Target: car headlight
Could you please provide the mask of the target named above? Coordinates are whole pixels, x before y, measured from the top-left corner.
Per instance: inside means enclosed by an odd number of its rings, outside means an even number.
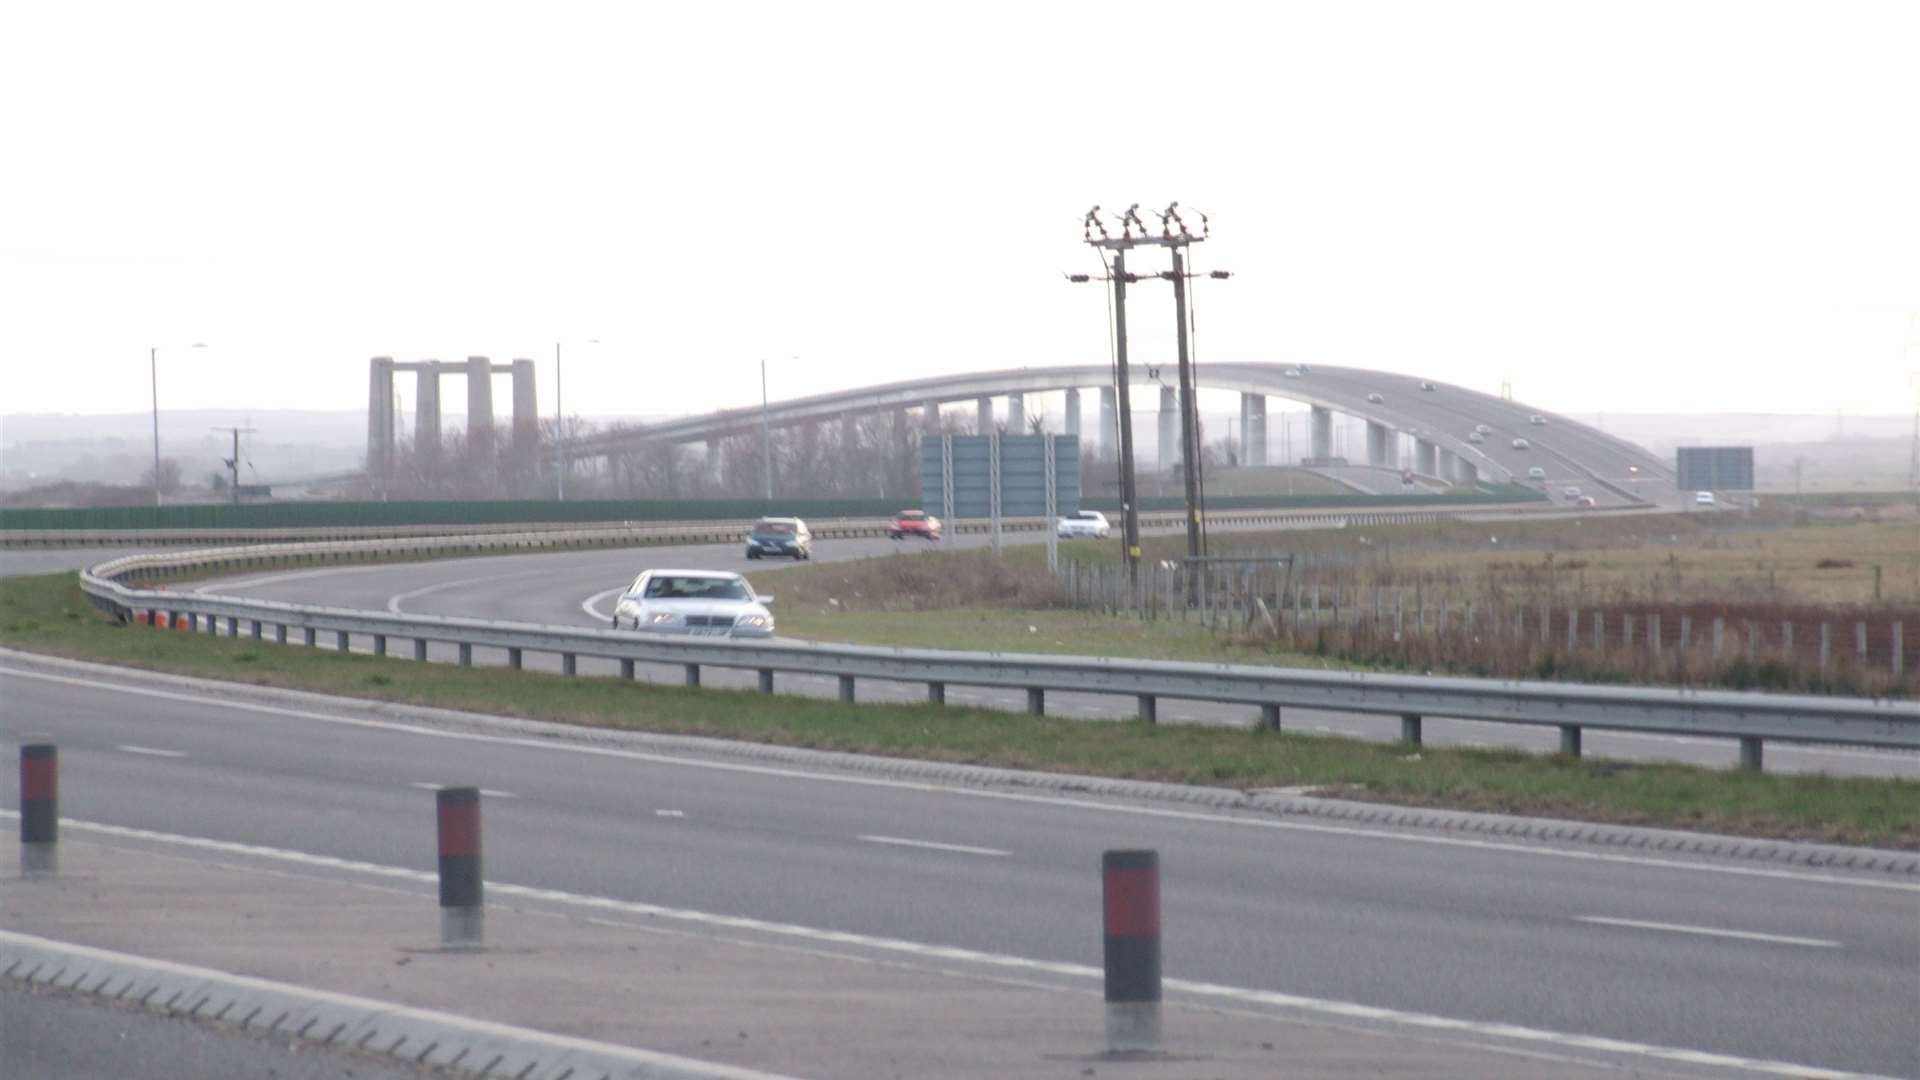
[[[742,627],[761,628],[771,625],[771,621],[768,616],[754,614],[741,616],[735,624]]]
[[[674,616],[670,613],[660,612],[650,616],[647,621],[653,625],[661,625],[673,622]]]

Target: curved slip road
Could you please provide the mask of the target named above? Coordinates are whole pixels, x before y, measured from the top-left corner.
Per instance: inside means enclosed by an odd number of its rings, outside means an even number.
[[[488,879],[812,928],[978,950],[1046,963],[1099,964],[1097,865],[1103,848],[1147,846],[1162,852],[1168,977],[1479,1022],[1590,1036],[1888,1075],[1920,1075],[1913,1023],[1920,1000],[1920,882],[1705,860],[1656,858],[1005,791],[972,791],[547,738],[503,738],[397,725],[357,702],[257,706],[131,677],[0,670],[0,730],[12,740],[43,732],[61,745],[64,817],[431,870],[431,788],[469,782],[486,789]],[[15,777],[0,771],[0,803],[13,806]]]
[[[550,624],[605,626],[613,597],[646,567],[721,569],[744,572],[778,598],[777,579],[760,576],[785,564],[745,560],[740,545],[688,545],[279,571],[218,579],[194,587],[198,592],[419,614],[477,617]],[[1920,778],[1920,754],[1770,742],[1766,751],[1769,770]],[[1669,760],[1727,768],[1738,764],[1738,747],[1732,740],[1589,730],[1584,737],[1588,755],[1634,760]],[[1428,718],[1422,735],[1432,745],[1517,747],[1550,754],[1559,748],[1556,729]],[[1385,740],[1399,738],[1398,718],[1290,708],[1282,721],[1291,730]],[[1135,708],[1132,697],[1049,692],[1046,708],[1057,715],[1087,719],[1127,719]],[[1258,721],[1254,707],[1165,699],[1158,704],[1161,721],[1248,725]],[[888,556],[913,557],[933,547],[922,542],[866,539],[817,542],[814,557],[821,562]],[[1023,691],[949,685],[948,703],[1017,710],[1026,708]],[[924,701],[924,684],[862,680],[857,690],[862,701]],[[839,687],[833,678],[781,675],[780,691],[824,698],[837,697]],[[708,668],[701,677],[708,687],[748,689],[757,685],[752,671]],[[637,678],[677,685],[684,679],[680,666],[638,666]],[[617,663],[581,657],[578,669],[582,675],[618,675]],[[559,671],[558,657],[531,653],[524,660],[531,669]],[[969,533],[941,542],[950,547],[981,547],[988,539]],[[503,652],[475,649],[475,663],[505,664]],[[455,651],[448,645],[430,653],[436,659],[452,659]],[[1019,651],[1021,642],[1010,639],[1007,651]]]

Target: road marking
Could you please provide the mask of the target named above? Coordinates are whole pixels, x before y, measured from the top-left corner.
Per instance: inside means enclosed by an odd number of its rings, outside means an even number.
[[[606,621],[612,619],[612,613],[599,611],[597,605],[600,600],[619,594],[623,594],[627,588],[623,586],[602,591],[594,594],[581,602],[580,607],[586,614],[600,621]]]
[[[669,809],[656,809],[655,814],[657,817],[668,818],[686,818],[684,811]]]
[[[193,591],[197,594],[209,594],[212,590],[224,588],[252,588],[275,583],[348,573],[368,569],[363,565],[321,568],[250,578],[217,580],[197,587]]]
[[[480,788],[479,791],[482,796],[494,798],[509,799],[518,797],[511,792]],[[421,790],[437,791],[445,789],[448,785],[429,782],[410,782],[409,786]]]
[[[813,771],[801,768],[691,758],[668,753],[559,742],[549,737],[515,736],[446,730],[396,721],[368,719],[163,690],[106,681],[0,667],[0,674],[97,690],[355,728],[396,732],[425,737],[571,753],[707,770],[1087,810],[1093,812],[1325,835],[1346,836],[1446,848],[1461,848],[1604,864],[1631,865],[1688,872],[1920,893],[1920,883],[1762,867],[1684,861],[1679,859],[1397,831],[1372,827],[1296,821],[1103,802],[1086,798],[957,787],[930,782]]]
[[[127,744],[118,744],[116,749],[133,754],[166,758],[184,758],[189,756],[186,752],[153,748]]]
[[[448,581],[398,593],[390,596],[386,602],[386,610],[393,614],[404,614],[400,602],[447,589],[467,585],[501,580],[501,575],[496,574],[477,578]]]
[[[1830,940],[1665,923],[1595,916],[1581,916],[1576,921],[1619,927],[1755,941],[1808,947],[1839,948],[1841,943]]]
[[[999,857],[1011,856],[1011,851],[981,847],[943,843],[877,835],[859,835],[857,839],[870,843],[918,848],[957,853]]]
[[[1464,1033],[1503,1040],[1813,1080],[1866,1080],[1864,1074],[1574,1033],[1426,1014],[1279,992],[1164,977],[1163,988],[1184,995],[1413,1028]],[[855,947],[948,963],[957,962],[1093,981],[1105,978],[1100,967],[735,916],[487,880],[484,887],[492,894],[829,944]],[[74,831],[367,874],[424,884],[437,883],[438,873],[272,847],[62,818],[59,825]],[[19,812],[0,808],[0,817],[18,818]]]

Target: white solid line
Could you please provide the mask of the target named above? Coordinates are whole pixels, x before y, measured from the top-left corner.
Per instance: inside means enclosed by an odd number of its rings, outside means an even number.
[[[1163,987],[1174,992],[1213,999],[1290,1009],[1313,1014],[1434,1030],[1469,1033],[1483,1037],[1813,1080],[1863,1080],[1865,1074],[1603,1037],[1425,1014],[1292,994],[1165,977]],[[1091,980],[1105,977],[1098,967],[791,924],[487,880],[485,887],[493,893],[521,898],[892,953],[939,961],[967,963]],[[423,884],[437,883],[438,873],[263,846],[61,818],[60,825],[76,831],[270,859],[314,867],[357,872]],[[0,817],[18,818],[18,812],[0,808]]]
[[[943,843],[877,835],[860,835],[856,838],[869,843],[910,847],[949,852],[1001,857],[1010,856],[1011,851],[981,847]]]
[[[1760,867],[1686,861],[1679,859],[1395,831],[1384,829],[1110,803],[1083,798],[947,786],[931,782],[812,771],[800,768],[689,758],[672,754],[556,741],[550,738],[483,734],[259,704],[106,681],[0,667],[0,675],[72,685],[92,689],[364,729],[398,732],[426,737],[581,754],[707,770],[1078,809],[1093,812],[1337,836],[1347,836],[1437,847],[1492,851],[1527,856],[1830,885],[1920,893],[1920,883]],[[379,707],[374,703],[342,702],[342,707]]]
[[[363,565],[320,568],[236,580],[232,579],[219,580],[202,585],[192,590],[197,594],[209,594],[212,590],[224,588],[245,589],[288,581],[348,573],[366,569]]]
[[[398,593],[389,597],[386,603],[386,610],[394,614],[404,614],[400,605],[402,601],[444,590],[465,585],[496,581],[500,579],[500,575],[491,575],[486,577],[448,581]]]
[[[186,752],[160,749],[124,744],[120,744],[115,748],[128,753],[166,758],[184,758],[189,756]]]
[[[1611,926],[1755,941],[1808,947],[1839,948],[1841,943],[1829,940],[1742,931],[1596,916],[1576,917],[1576,921]]]
[[[586,614],[602,622],[612,618],[611,612],[602,613],[597,606],[598,602],[606,598],[625,592],[625,586],[602,591],[587,598],[581,602],[580,607]]]
[[[654,812],[657,817],[668,818],[683,818],[686,816],[684,811],[669,809],[658,809]]]

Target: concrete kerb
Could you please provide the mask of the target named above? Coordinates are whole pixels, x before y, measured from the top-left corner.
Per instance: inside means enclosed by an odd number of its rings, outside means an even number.
[[[459,1016],[452,1014],[104,950],[0,930],[0,979],[143,1007],[164,1015],[221,1023],[257,1035],[296,1039],[381,1055],[415,1067],[452,1068],[465,1062],[465,1073],[486,1062],[485,1074],[534,1080],[552,1080],[621,1077],[637,1080],[792,1080],[779,1075]]]
[[[1587,847],[1643,854],[1706,857],[1920,878],[1920,852],[1913,852],[1512,815],[1383,804],[1311,796],[1289,789],[1235,789],[1000,768],[797,748],[717,738],[618,731],[437,708],[387,703],[144,671],[0,648],[0,657],[24,667],[93,674],[245,703],[327,709],[352,708],[383,719],[476,734],[522,736],[657,753],[675,753],[970,788],[1173,804],[1201,810],[1242,812],[1404,830]]]

